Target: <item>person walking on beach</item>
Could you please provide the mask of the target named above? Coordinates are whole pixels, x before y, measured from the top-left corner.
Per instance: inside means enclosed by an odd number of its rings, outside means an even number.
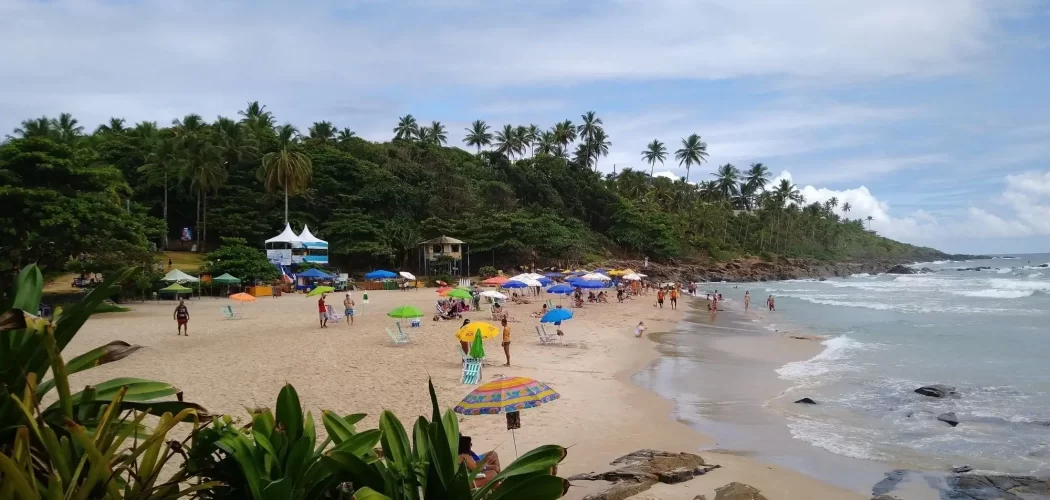
[[[775,312],[775,303],[774,299],[772,295],[769,295],[767,299],[767,304],[769,311],[774,312]]]
[[[350,294],[351,293],[347,293],[343,301],[345,318],[346,317],[348,326],[352,326],[354,321],[354,313],[355,315],[354,306],[355,304]]]
[[[665,295],[663,288],[660,288],[657,292],[657,303],[659,308],[663,308],[664,299]]]
[[[745,291],[744,300],[744,306],[746,312],[749,309],[750,297],[749,291]]]
[[[672,310],[676,310],[677,304],[678,295],[678,291],[677,287],[672,287],[669,294],[670,298],[670,305]]]
[[[319,321],[321,329],[327,327],[328,316],[327,314],[325,301],[326,295],[322,294],[318,301]]]
[[[173,262],[171,257],[169,255],[167,263],[169,271],[172,268]]]
[[[180,299],[177,307],[175,308],[173,316],[177,323],[177,336],[181,335],[185,332],[185,336],[188,336],[188,328],[189,314],[188,309],[183,300]]]
[[[503,338],[502,341],[502,346],[504,350],[507,362],[505,366],[510,366],[510,354],[511,334],[511,330],[509,326],[506,317],[501,320]]]

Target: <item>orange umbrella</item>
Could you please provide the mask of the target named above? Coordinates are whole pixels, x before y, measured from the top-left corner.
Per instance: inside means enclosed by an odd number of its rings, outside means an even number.
[[[496,276],[482,281],[483,284],[490,285],[501,285],[509,281],[509,278],[502,276]]]
[[[256,300],[254,296],[241,292],[242,293],[237,293],[230,296],[229,298],[233,300],[244,302],[252,302]]]
[[[441,287],[436,290],[437,293],[439,294],[443,294],[447,292],[453,290],[451,289],[453,288],[445,286],[447,287]]]

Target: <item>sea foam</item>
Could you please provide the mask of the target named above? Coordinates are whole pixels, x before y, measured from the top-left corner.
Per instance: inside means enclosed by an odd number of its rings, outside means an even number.
[[[825,349],[814,357],[804,361],[791,362],[776,370],[777,374],[783,379],[804,383],[812,382],[811,378],[828,374],[843,367],[840,362],[849,356],[850,352],[866,347],[861,343],[844,335],[822,341]]]

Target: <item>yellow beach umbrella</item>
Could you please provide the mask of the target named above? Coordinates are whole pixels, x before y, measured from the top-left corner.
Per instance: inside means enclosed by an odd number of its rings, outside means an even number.
[[[457,339],[463,342],[471,342],[477,333],[480,331],[483,340],[488,340],[500,336],[501,330],[497,327],[489,323],[478,321],[472,321],[472,322],[460,328],[455,334]]]

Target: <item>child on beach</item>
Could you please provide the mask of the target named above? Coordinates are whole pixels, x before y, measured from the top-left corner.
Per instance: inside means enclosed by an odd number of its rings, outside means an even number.
[[[640,321],[635,330],[634,336],[637,338],[641,337],[647,329],[645,325],[644,326],[644,321]]]

